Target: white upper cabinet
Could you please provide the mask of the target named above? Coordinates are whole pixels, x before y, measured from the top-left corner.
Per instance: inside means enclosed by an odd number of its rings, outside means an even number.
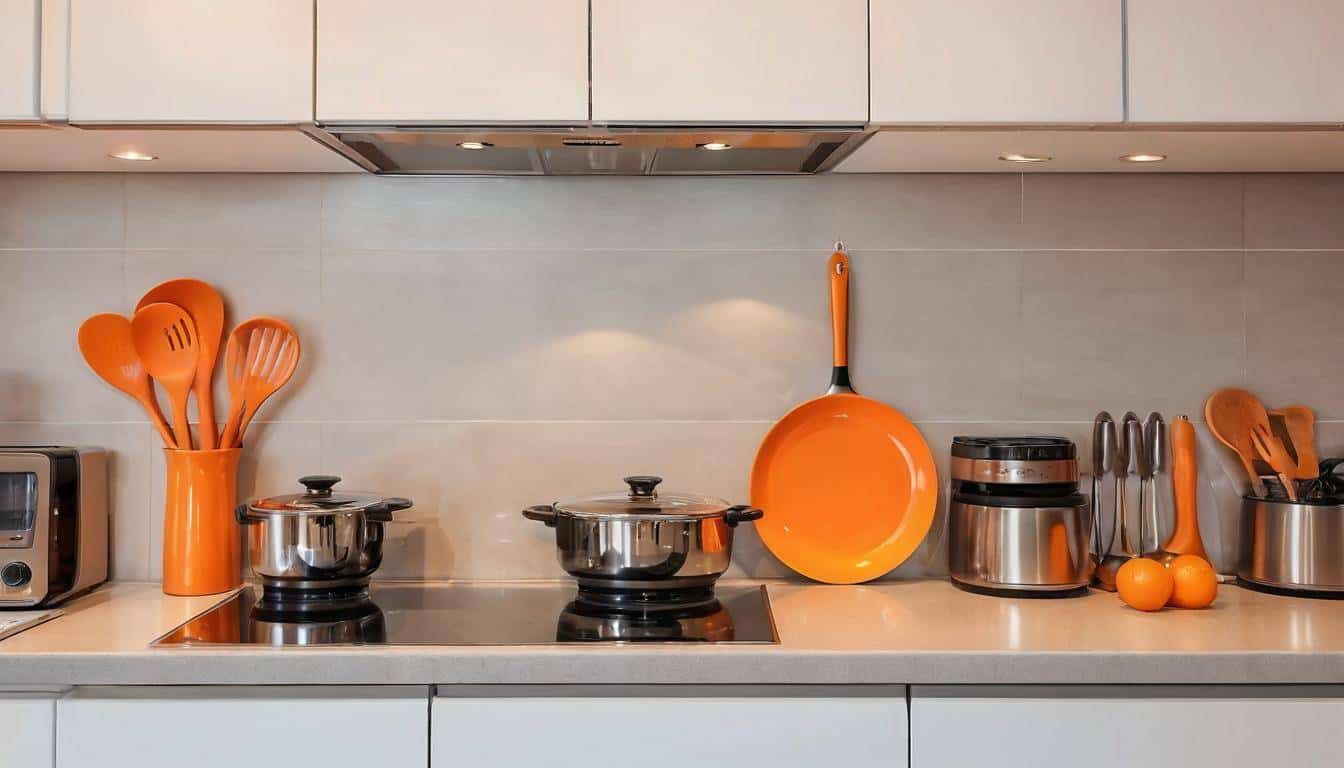
[[[1128,0],[1129,119],[1134,122],[1281,123],[1344,122],[1344,1],[1332,0]]]
[[[1122,0],[871,0],[871,33],[872,123],[1117,123],[1124,120],[1122,16]]]
[[[868,120],[867,0],[691,0],[592,0],[592,117],[598,123],[863,123]]]
[[[322,122],[581,123],[588,119],[588,0],[317,0],[317,119]]]
[[[307,0],[70,0],[69,116],[70,122],[272,124],[313,121],[313,2]]]
[[[39,116],[38,98],[39,44],[38,3],[33,0],[0,0],[0,121],[26,121],[37,120]]]

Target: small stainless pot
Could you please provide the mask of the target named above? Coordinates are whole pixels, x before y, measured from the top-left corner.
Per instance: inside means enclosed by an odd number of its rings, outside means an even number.
[[[332,487],[342,479],[334,476],[306,476],[298,481],[307,488],[304,493],[258,499],[239,506],[236,511],[238,522],[247,528],[249,557],[252,570],[265,586],[304,590],[363,585],[379,566],[382,558],[383,524],[392,520],[392,513],[412,507],[412,501],[402,498],[386,498],[371,494],[333,492]]]
[[[710,587],[730,565],[734,528],[740,523],[762,518],[762,510],[743,505],[734,506],[717,498],[685,494],[659,494],[655,488],[663,479],[651,476],[625,477],[630,490],[523,509],[523,516],[555,528],[558,559],[562,567],[587,589],[659,591]]]

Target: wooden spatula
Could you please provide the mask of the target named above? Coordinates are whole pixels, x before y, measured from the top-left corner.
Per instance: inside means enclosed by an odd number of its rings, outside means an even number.
[[[225,369],[228,377],[231,400],[230,411],[221,441],[223,447],[239,447],[247,428],[262,403],[287,383],[295,371],[300,355],[300,341],[292,328],[282,320],[269,317],[257,317],[242,323],[230,333],[225,349]]]
[[[178,449],[190,450],[192,446],[187,406],[199,358],[199,344],[191,317],[181,307],[166,303],[151,303],[138,310],[131,321],[133,343],[146,371],[162,386],[168,396],[173,416],[173,429]]]
[[[1283,485],[1290,500],[1295,502],[1298,500],[1293,477],[1296,467],[1295,463],[1280,440],[1272,434],[1267,426],[1257,425],[1252,429],[1252,441],[1259,455],[1267,461],[1274,469]]]
[[[78,329],[78,343],[85,360],[93,371],[113,387],[125,393],[140,403],[159,432],[166,448],[177,448],[177,444],[158,406],[149,377],[133,344],[131,321],[123,315],[109,313],[95,315],[87,319]]]
[[[215,448],[218,435],[214,413],[213,392],[213,371],[216,363],[224,325],[224,304],[221,296],[213,287],[203,281],[192,279],[175,279],[160,284],[150,289],[137,304],[137,310],[149,304],[162,302],[177,305],[186,311],[195,325],[200,350],[193,385],[193,389],[197,402],[201,447],[207,451]]]
[[[1265,496],[1265,487],[1254,465],[1257,452],[1252,436],[1253,429],[1261,425],[1268,432],[1270,428],[1268,415],[1262,403],[1251,393],[1241,389],[1228,388],[1218,390],[1209,397],[1205,405],[1206,421],[1211,433],[1221,442],[1233,450],[1239,457],[1248,476],[1254,495],[1261,497]]]
[[[1269,414],[1282,418],[1297,458],[1293,477],[1297,479],[1314,479],[1320,475],[1318,455],[1315,446],[1315,435],[1314,431],[1315,417],[1314,412],[1306,406],[1296,405],[1272,410]]]

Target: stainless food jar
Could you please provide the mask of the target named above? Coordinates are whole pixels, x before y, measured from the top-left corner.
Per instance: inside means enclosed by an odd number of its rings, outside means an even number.
[[[252,569],[266,587],[306,590],[359,586],[364,585],[382,562],[383,524],[391,521],[393,512],[411,508],[412,501],[402,498],[386,498],[375,494],[335,492],[333,488],[342,478],[319,475],[302,477],[298,480],[307,489],[302,493],[257,499],[236,508],[237,520],[247,529],[249,560]]]
[[[651,476],[625,477],[629,490],[526,508],[522,515],[556,529],[557,556],[562,567],[578,580],[581,589],[659,591],[710,587],[730,565],[734,527],[740,523],[761,518],[761,510],[744,505],[734,506],[718,498],[682,493],[659,493],[656,488],[663,478]]]

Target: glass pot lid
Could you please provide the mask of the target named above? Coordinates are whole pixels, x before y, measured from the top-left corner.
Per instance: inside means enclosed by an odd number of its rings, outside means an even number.
[[[657,487],[662,481],[662,477],[641,475],[624,478],[629,490],[611,492],[577,499],[556,502],[553,506],[556,514],[590,518],[636,516],[693,519],[720,516],[731,506],[727,501],[715,497],[675,492],[658,492]]]
[[[359,492],[338,492],[333,490],[333,486],[341,481],[341,477],[326,475],[313,475],[299,478],[299,482],[307,489],[303,492],[255,499],[248,504],[251,510],[261,513],[273,513],[300,515],[309,514],[331,514],[363,511],[383,504],[385,498],[375,494]]]

